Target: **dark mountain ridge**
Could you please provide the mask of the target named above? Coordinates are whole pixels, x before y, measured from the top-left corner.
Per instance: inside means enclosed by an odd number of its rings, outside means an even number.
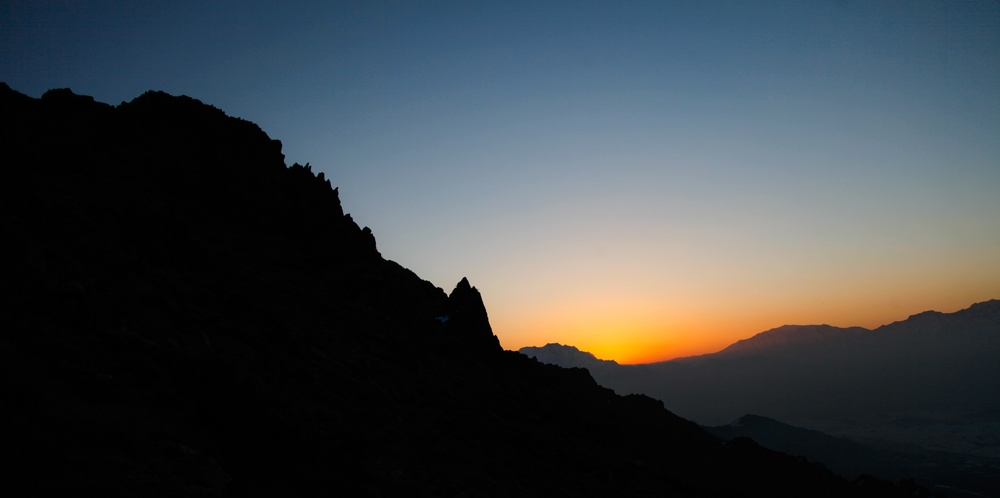
[[[646,396],[619,396],[597,385],[586,371],[545,365],[498,346],[480,292],[464,278],[449,295],[378,253],[372,233],[342,211],[336,188],[306,165],[285,167],[280,145],[254,125],[192,99],[151,92],[115,107],[59,89],[34,100],[0,84],[2,229],[10,251],[3,263],[4,332],[0,336],[0,387],[5,394],[6,492],[13,496],[305,496],[333,494],[443,496],[899,496],[906,490],[873,479],[849,483],[817,465],[763,449],[742,438],[725,444]]]

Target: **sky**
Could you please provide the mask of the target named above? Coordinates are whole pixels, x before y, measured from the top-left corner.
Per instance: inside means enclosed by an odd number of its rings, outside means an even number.
[[[471,1],[340,2],[3,0],[0,4],[0,81],[36,98],[50,88],[67,88],[114,105],[152,89],[190,96],[254,123],[283,144],[287,163],[309,163],[337,186],[346,212],[374,231],[381,253],[449,292],[463,276],[482,292],[494,331],[507,350],[559,341],[626,364],[715,352],[734,342],[786,323],[876,327],[928,309],[951,312],[1000,296],[1000,1],[988,1]]]

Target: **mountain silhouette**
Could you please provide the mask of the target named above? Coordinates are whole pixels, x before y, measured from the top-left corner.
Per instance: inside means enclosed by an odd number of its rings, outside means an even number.
[[[910,490],[874,479],[845,481],[821,466],[762,448],[743,437],[725,443],[643,395],[619,396],[597,385],[586,370],[549,366],[501,348],[491,328],[482,294],[464,278],[449,294],[379,254],[372,231],[358,226],[342,209],[336,188],[307,165],[285,166],[280,144],[254,125],[191,98],[150,92],[115,107],[59,89],[33,99],[0,84],[0,150],[5,156],[2,169],[2,226],[8,255],[3,261],[4,332],[0,337],[0,388],[4,394],[5,494],[12,496],[831,496],[902,496]]]
[[[525,347],[518,350],[523,354],[534,358],[543,363],[559,365],[571,365],[576,368],[585,368],[590,371],[612,369],[620,366],[616,361],[599,359],[591,353],[580,350],[573,346],[551,343],[541,347]]]
[[[842,328],[825,325],[802,326],[798,325],[786,325],[757,334],[749,339],[741,340],[712,355],[711,358],[731,358],[753,356],[759,354],[772,354],[783,350],[792,351],[801,348],[822,348],[833,344],[842,343],[850,339],[866,333],[870,330],[860,327]]]

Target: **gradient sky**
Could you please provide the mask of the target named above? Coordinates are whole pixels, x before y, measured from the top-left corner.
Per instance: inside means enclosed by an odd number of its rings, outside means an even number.
[[[951,312],[1000,295],[1000,1],[665,1],[482,2],[0,1],[0,80],[33,97],[62,86],[116,105],[152,88],[191,96],[260,125],[271,137],[283,141],[287,162],[310,163],[339,186],[345,210],[374,231],[381,253],[448,291],[465,275],[484,295],[494,330],[507,350],[559,341],[626,363],[713,352],[758,332],[787,323],[877,326],[929,309]]]

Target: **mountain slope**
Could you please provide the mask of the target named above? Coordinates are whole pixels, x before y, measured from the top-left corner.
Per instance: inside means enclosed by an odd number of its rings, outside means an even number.
[[[899,489],[839,479],[826,470],[739,440],[726,445],[644,395],[620,397],[596,384],[584,369],[559,369],[501,349],[491,329],[481,293],[464,278],[449,295],[378,253],[372,233],[343,212],[335,189],[305,166],[284,166],[279,144],[253,125],[189,98],[150,92],[115,108],[60,89],[35,100],[0,84],[1,229],[12,255],[3,261],[2,296],[9,309],[0,342],[0,388],[5,394],[7,478],[4,491],[19,496],[304,496],[340,494],[364,496],[758,496],[893,496]]]
[[[792,455],[801,455],[822,462],[833,470],[849,477],[856,477],[865,473],[873,473],[880,469],[885,470],[884,462],[880,461],[881,455],[874,451],[848,439],[834,437],[815,431],[795,427],[767,417],[747,414],[726,425],[707,428],[709,432],[724,440],[730,440],[737,437],[749,437],[766,447]],[[894,477],[905,478],[910,476],[900,475]]]
[[[709,432],[726,441],[747,436],[765,447],[791,455],[800,455],[814,461],[819,461],[839,474],[849,478],[856,478],[869,473],[900,480],[917,478],[922,483],[949,483],[948,489],[952,496],[972,496],[993,495],[1000,487],[1000,463],[996,459],[970,458],[962,454],[928,450],[914,446],[881,444],[874,442],[863,444],[841,437],[830,436],[821,432],[792,426],[767,417],[747,414],[727,425],[705,428]]]

